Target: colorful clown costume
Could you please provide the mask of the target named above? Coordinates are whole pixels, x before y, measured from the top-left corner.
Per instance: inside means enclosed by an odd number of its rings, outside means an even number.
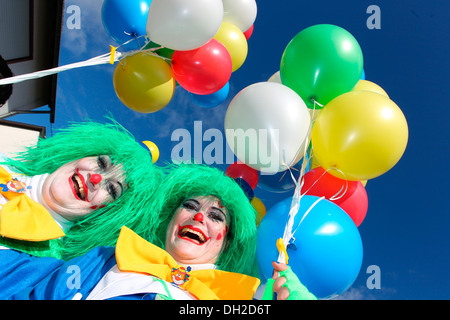
[[[189,299],[215,300],[220,299],[252,299],[259,285],[260,280],[246,275],[225,271],[217,270],[213,264],[192,265],[190,266],[180,265],[168,254],[162,249],[148,242],[124,226],[120,233],[116,248],[108,247],[98,247],[84,255],[65,262],[57,259],[44,257],[38,258],[13,250],[0,250],[0,299],[24,299],[51,300],[83,299],[91,300],[124,299],[180,299],[184,300]],[[188,277],[180,277],[182,272],[188,273]],[[14,261],[14,264],[2,262],[7,260]],[[174,275],[177,279],[177,284],[172,281]]]

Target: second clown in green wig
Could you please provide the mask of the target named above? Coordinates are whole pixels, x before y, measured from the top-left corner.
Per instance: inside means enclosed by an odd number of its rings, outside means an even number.
[[[218,198],[222,206],[226,207],[230,215],[230,223],[227,235],[227,243],[215,265],[221,270],[250,275],[256,275],[255,253],[256,247],[256,213],[243,191],[235,181],[218,169],[203,165],[187,164],[179,164],[170,168],[166,177],[158,189],[151,207],[152,214],[157,216],[158,223],[149,226],[148,232],[144,237],[163,248],[167,229],[167,228],[177,208],[186,200],[194,197],[211,195]]]

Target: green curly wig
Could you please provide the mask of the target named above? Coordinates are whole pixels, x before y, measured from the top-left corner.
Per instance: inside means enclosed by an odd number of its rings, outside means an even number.
[[[76,221],[72,227],[61,240],[51,240],[40,243],[9,241],[4,238],[0,239],[0,243],[37,256],[50,256],[67,259],[81,255],[98,246],[114,246],[122,226],[126,226],[140,234],[144,231],[142,220],[151,224],[154,217],[148,210],[153,194],[163,177],[162,170],[152,164],[152,158],[148,149],[140,145],[128,131],[112,119],[110,123],[101,123],[91,122],[75,123],[60,131],[52,137],[40,140],[37,145],[30,148],[4,163],[29,176],[33,176],[53,172],[66,163],[85,157],[104,155],[109,155],[114,163],[122,164],[128,188],[119,199]]]
[[[177,208],[187,199],[198,196],[207,195],[212,195],[217,197],[229,212],[231,219],[228,234],[228,244],[220,256],[216,264],[220,270],[241,273],[256,276],[255,252],[256,248],[256,213],[243,191],[233,179],[227,176],[219,169],[203,165],[191,164],[181,164],[168,168],[168,173],[155,195],[151,209],[154,215],[159,215],[160,221],[158,225],[149,226],[148,233],[145,237],[151,242],[164,248],[167,228]]]

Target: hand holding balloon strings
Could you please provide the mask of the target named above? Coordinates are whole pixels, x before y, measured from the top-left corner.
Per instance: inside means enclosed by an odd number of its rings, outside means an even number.
[[[270,279],[271,285],[264,293],[263,300],[271,300],[276,293],[276,300],[317,300],[317,298],[311,293],[308,290],[300,281],[290,267],[283,263],[271,262],[274,269],[274,274],[272,279]]]
[[[308,291],[306,287],[302,284],[296,275],[292,272],[291,268],[287,266],[289,257],[286,250],[287,248],[286,242],[292,245],[295,240],[294,236],[293,236],[304,219],[311,211],[317,203],[324,199],[324,196],[315,201],[304,214],[300,221],[294,229],[293,228],[294,219],[299,210],[301,196],[302,182],[302,177],[306,167],[305,158],[302,167],[301,174],[297,181],[295,179],[291,171],[289,171],[296,186],[289,214],[284,233],[283,238],[278,239],[276,244],[279,251],[278,262],[271,262],[274,269],[273,277],[267,281],[265,290],[262,299],[265,300],[272,300],[274,296],[274,293],[277,293],[277,300],[292,300],[296,299],[307,300],[316,300],[316,297]]]
[[[277,246],[280,251],[280,255],[279,260],[284,260],[284,262],[276,261],[278,262],[273,261],[272,266],[274,270],[272,278],[267,281],[265,290],[263,294],[262,300],[272,300],[276,297],[277,300],[317,300],[317,298],[311,293],[308,290],[300,281],[296,274],[292,271],[291,267],[287,265],[288,261],[288,256],[282,239],[278,239]]]

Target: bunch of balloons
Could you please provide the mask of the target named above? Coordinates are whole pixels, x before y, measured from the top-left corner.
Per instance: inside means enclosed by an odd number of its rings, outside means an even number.
[[[144,113],[155,112],[162,109],[171,101],[177,84],[189,92],[194,102],[208,108],[216,106],[225,101],[229,92],[229,80],[232,73],[240,68],[246,59],[248,50],[247,40],[251,36],[257,12],[255,0],[119,0],[104,0],[102,10],[103,25],[112,39],[126,49],[134,50],[119,61],[115,69],[113,80],[115,91],[120,100],[130,109]]]
[[[280,70],[273,74],[268,81],[254,84],[242,90],[231,101],[225,117],[226,141],[239,160],[260,172],[259,184],[263,189],[281,192],[295,188],[301,196],[291,197],[279,203],[269,210],[259,225],[257,257],[262,277],[266,279],[272,276],[271,261],[277,260],[279,252],[275,242],[289,230],[292,236],[286,245],[290,265],[305,286],[319,298],[329,298],[340,294],[349,288],[358,276],[362,262],[362,243],[358,228],[364,219],[368,208],[368,199],[365,187],[367,180],[380,176],[389,170],[399,161],[405,150],[408,138],[408,126],[402,111],[389,97],[384,89],[372,82],[365,80],[362,51],[356,39],[347,31],[337,26],[322,23],[302,30],[291,40],[285,49],[280,62]]]

